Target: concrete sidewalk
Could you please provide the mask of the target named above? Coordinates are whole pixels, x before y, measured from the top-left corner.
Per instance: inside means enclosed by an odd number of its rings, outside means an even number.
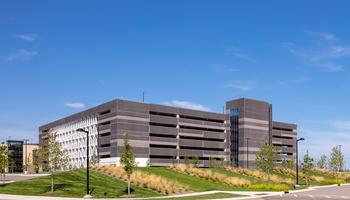
[[[264,197],[275,196],[285,194],[282,192],[272,192],[260,191],[262,192],[256,191],[222,191],[217,190],[213,191],[199,192],[177,195],[165,196],[158,197],[136,198],[97,198],[95,199],[102,200],[129,200],[133,199],[133,200],[156,199],[162,199],[166,200],[167,198],[186,197],[204,195],[206,195],[218,193],[225,193],[243,195],[246,197],[229,198],[223,199],[220,200],[227,200],[231,199],[233,200],[250,199],[254,199],[258,197]],[[0,194],[0,200],[87,200],[83,198],[54,197],[42,196],[32,196],[18,195],[14,195]],[[317,189],[323,188],[338,187],[337,185],[332,185],[328,186],[319,186],[311,187],[306,189],[298,190],[293,190],[289,192],[291,193],[296,193],[310,191]],[[341,184],[344,185],[350,185],[350,184]]]
[[[97,198],[95,199],[102,200],[129,200],[133,199],[134,200],[155,199],[162,199],[166,200],[167,198],[186,197],[204,195],[206,195],[218,193],[225,193],[242,195],[246,196],[248,196],[243,198],[246,199],[247,197],[254,197],[268,195],[278,195],[283,193],[281,192],[259,192],[253,191],[255,192],[247,191],[208,191],[206,192],[199,192],[184,194],[179,195],[163,196],[157,197],[135,198]],[[59,197],[37,196],[16,195],[0,194],[0,200],[87,200],[83,198],[77,198]],[[234,198],[237,199],[242,199],[240,198]]]

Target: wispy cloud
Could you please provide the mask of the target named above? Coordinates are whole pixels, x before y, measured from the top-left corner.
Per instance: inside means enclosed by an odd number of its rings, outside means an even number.
[[[231,73],[241,71],[238,68],[222,64],[215,64],[213,65],[212,66],[213,70],[217,72],[227,73]]]
[[[210,111],[210,108],[207,107],[200,104],[193,103],[193,102],[177,100],[173,100],[169,102],[165,102],[162,104],[169,106],[179,107],[184,108],[198,110],[206,111]]]
[[[287,85],[295,84],[299,84],[305,82],[309,80],[309,78],[305,76],[301,76],[294,79],[284,80],[282,80],[276,82],[280,85],[288,86]]]
[[[65,103],[64,105],[70,108],[79,109],[85,108],[85,104],[80,102],[75,102],[71,103]]]
[[[254,58],[253,58],[249,55],[245,53],[244,53],[236,47],[232,46],[226,49],[226,52],[230,53],[230,54],[239,59],[251,62],[255,62]]]
[[[324,154],[329,155],[331,151],[332,148],[338,145],[342,145],[343,147],[343,152],[349,152],[350,148],[350,136],[349,132],[335,129],[336,130],[330,131],[319,130],[305,129],[301,129],[297,132],[299,136],[305,137],[306,140],[299,145],[301,145],[300,152],[305,153],[308,149],[312,156],[313,156],[317,159],[319,158],[321,154]],[[350,155],[345,153],[346,158],[348,164],[350,160]]]
[[[19,34],[14,36],[15,38],[25,41],[31,42],[35,41],[38,37],[38,35],[34,33],[30,34]]]
[[[318,35],[317,36],[319,43],[313,43],[311,47],[307,48],[299,46],[294,43],[286,43],[282,44],[282,47],[288,49],[290,53],[309,64],[317,67],[321,69],[326,71],[335,72],[342,71],[344,67],[343,63],[344,59],[348,59],[350,56],[350,46],[346,44],[339,43],[337,37],[332,34],[328,33],[324,33],[312,32],[312,36]],[[323,41],[328,41],[325,43],[321,41]]]
[[[32,58],[37,55],[38,55],[38,51],[32,51],[25,49],[19,49],[19,50],[5,57],[4,59],[8,61],[23,60],[28,60]]]
[[[334,121],[330,121],[331,126],[333,126],[333,127],[341,130],[350,131],[350,120],[332,120]],[[350,140],[350,133],[348,133],[349,137]]]
[[[230,80],[232,81],[227,81],[225,85],[224,86],[225,88],[229,88],[236,89],[240,91],[248,91],[253,89],[255,84],[255,82],[254,81],[246,80]]]
[[[325,154],[329,156],[332,148],[338,145],[342,145],[344,154],[346,158],[346,163],[350,166],[350,154],[346,153],[350,151],[350,120],[337,120],[304,120],[298,125],[301,127],[298,131],[298,137],[304,137],[306,140],[300,143],[300,152],[304,154],[307,149],[314,158],[318,159],[321,154]]]
[[[327,41],[334,41],[339,39],[333,34],[327,32],[319,31],[305,31],[305,33],[313,37],[319,38]]]

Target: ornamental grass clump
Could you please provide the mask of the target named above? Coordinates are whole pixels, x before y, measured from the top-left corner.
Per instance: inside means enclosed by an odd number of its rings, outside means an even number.
[[[348,173],[337,172],[333,172],[327,169],[315,168],[315,171],[320,173],[326,176],[334,178],[343,180],[347,182],[350,181],[350,174]]]
[[[140,187],[146,188],[157,191],[163,194],[177,194],[184,193],[188,191],[187,187],[184,186],[175,181],[169,180],[160,176],[155,175],[147,173],[148,172],[143,172],[136,170],[130,177],[131,182],[135,185],[139,186]],[[127,175],[123,169],[122,167],[106,166],[101,166],[103,167],[93,168],[96,170],[103,173],[123,181],[127,181],[128,179]]]
[[[261,171],[252,169],[241,168],[231,167],[227,167],[228,170],[235,173],[241,174],[255,178],[259,179],[263,181],[270,181],[274,183],[283,184],[293,184],[294,182],[292,179],[288,178],[283,178],[279,177],[276,175],[270,175]]]
[[[248,189],[258,191],[281,191],[288,190],[289,188],[289,186],[285,184],[270,184],[262,183],[260,184],[254,184],[248,187]]]
[[[218,173],[211,170],[207,170],[203,169],[195,168],[191,166],[187,166],[182,164],[171,165],[171,169],[184,174],[196,177],[204,178],[204,179],[225,184],[237,187],[246,187],[250,185],[251,184],[249,180],[241,179],[243,178],[230,177],[223,174]]]
[[[280,173],[291,176],[296,177],[296,171],[288,168],[281,167],[277,167],[276,170],[277,171]],[[311,181],[319,182],[323,182],[325,179],[324,177],[320,176],[313,175],[309,177]],[[305,174],[301,172],[299,172],[299,177],[303,179],[305,178]],[[329,176],[332,174],[323,173],[321,170],[320,172],[317,168],[316,172],[317,171],[326,175],[330,175]]]

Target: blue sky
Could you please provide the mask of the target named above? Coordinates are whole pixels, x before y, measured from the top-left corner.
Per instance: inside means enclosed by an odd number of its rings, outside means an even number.
[[[348,105],[350,101],[350,30],[347,22],[350,17],[348,10],[350,4],[346,1],[236,1],[107,1],[100,2],[85,1],[1,1],[0,10],[0,140],[30,138],[32,142],[37,141],[38,126],[45,123],[116,98],[122,98],[140,101],[145,90],[146,102],[184,106],[219,112],[226,101],[234,98],[245,97],[261,99],[273,104],[275,120],[298,123],[299,135],[307,139],[301,146],[301,153],[307,150],[316,157],[323,153],[329,154],[331,147],[342,144],[347,156],[347,162],[350,163],[350,109]]]

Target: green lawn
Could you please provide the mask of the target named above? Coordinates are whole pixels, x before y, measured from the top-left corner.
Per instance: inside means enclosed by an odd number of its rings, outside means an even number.
[[[151,173],[157,175],[173,180],[175,180],[181,184],[186,185],[188,186],[191,191],[198,192],[214,190],[225,190],[229,191],[236,190],[238,189],[221,183],[217,183],[201,178],[191,176],[176,172],[173,170],[167,168],[161,167],[146,167],[144,168],[140,168],[136,169],[139,170]]]
[[[218,173],[224,174],[231,177],[235,177],[245,179],[251,181],[251,183],[263,183],[262,181],[253,177],[237,173],[235,173],[231,171],[227,170],[224,168],[212,168],[207,170],[211,170]]]
[[[324,178],[324,181],[318,182],[314,181],[310,181],[309,185],[310,184],[312,186],[319,186],[326,185],[335,184],[340,181],[341,182],[343,181],[338,180],[334,177],[318,171],[314,171],[310,174],[314,176],[319,176]],[[275,170],[274,174],[284,178],[292,178],[290,179],[294,180],[297,178],[294,176],[286,175],[276,171]],[[302,178],[299,175],[299,183],[300,185],[304,185],[306,184],[306,180]]]
[[[233,176],[242,178],[252,180],[252,184],[248,187],[237,187],[224,184],[219,182],[215,182],[202,178],[186,175],[175,171],[168,168],[160,167],[149,167],[145,168],[138,168],[138,170],[144,171],[164,177],[170,179],[178,181],[179,183],[187,186],[191,191],[198,192],[215,190],[238,191],[281,191],[287,188],[292,188],[291,186],[278,184],[267,183],[262,181],[254,180],[254,178],[243,176],[245,175],[236,174],[223,169],[218,168],[214,169],[204,169],[207,170],[213,170],[219,173],[223,173],[229,176]]]
[[[0,193],[6,194],[29,195],[53,196],[72,197],[83,197],[86,192],[86,173],[84,169],[80,169],[70,171],[58,174],[55,175],[55,189],[54,193],[51,193],[51,181],[50,176],[41,177],[30,180],[20,181],[4,185],[0,185]],[[108,176],[92,171],[90,174],[90,188],[94,197],[118,197],[125,195],[125,191],[127,187],[126,183],[116,180]],[[136,191],[132,194],[136,197],[141,197],[160,196],[160,194],[156,192],[149,190],[137,187],[133,187]],[[106,191],[106,196],[104,194]]]

